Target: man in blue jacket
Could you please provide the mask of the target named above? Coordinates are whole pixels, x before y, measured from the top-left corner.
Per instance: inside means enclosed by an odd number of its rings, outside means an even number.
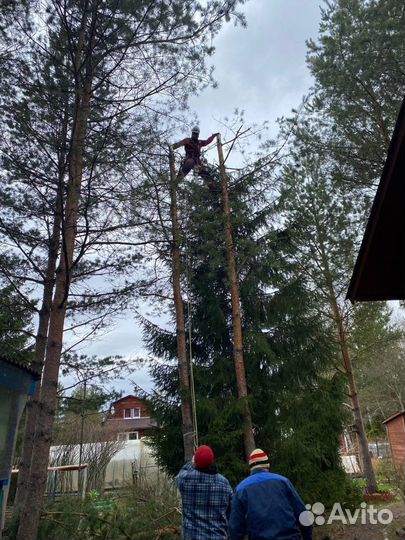
[[[233,498],[230,522],[230,530],[231,540],[240,540],[246,535],[252,540],[312,540],[312,526],[302,526],[299,520],[300,514],[306,511],[306,507],[291,483],[287,478],[269,472],[269,460],[267,454],[260,449],[256,449],[251,454],[249,460],[250,476],[241,482],[237,487]]]
[[[193,458],[193,462],[183,466],[176,478],[176,483],[181,495],[182,503],[182,539],[187,540],[228,540],[228,524],[231,506],[232,494],[232,489],[227,479],[218,473],[214,461],[214,453],[210,447],[204,445],[197,448]]]

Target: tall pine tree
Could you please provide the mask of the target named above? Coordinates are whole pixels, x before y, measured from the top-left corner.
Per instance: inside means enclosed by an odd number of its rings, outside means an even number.
[[[136,162],[136,155],[144,150],[158,119],[184,104],[189,92],[211,81],[210,72],[203,60],[213,51],[210,40],[219,30],[223,21],[233,16],[238,0],[228,0],[219,6],[214,0],[201,4],[194,2],[102,2],[98,0],[74,0],[66,2],[57,0],[40,5],[40,16],[33,16],[34,35],[19,25],[25,47],[8,60],[12,76],[1,101],[4,125],[3,154],[11,190],[4,198],[8,213],[0,234],[11,239],[27,270],[19,275],[28,283],[32,280],[44,289],[45,320],[41,356],[38,360],[44,367],[36,425],[36,435],[26,492],[31,504],[23,506],[19,538],[35,538],[46,477],[46,472],[56,400],[56,391],[66,319],[70,309],[101,311],[101,319],[110,313],[111,304],[135,288],[124,280],[117,284],[117,274],[122,275],[135,259],[131,245],[122,241],[129,222],[125,207],[129,199],[128,164]],[[89,283],[89,278],[101,276],[107,290],[99,290],[100,284]],[[10,92],[14,83],[20,91]],[[50,284],[45,300],[45,286]],[[22,152],[17,144],[22,141]]]

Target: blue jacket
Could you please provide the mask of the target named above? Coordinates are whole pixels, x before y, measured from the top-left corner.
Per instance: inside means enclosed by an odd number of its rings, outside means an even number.
[[[182,497],[182,537],[186,540],[226,540],[228,536],[228,522],[230,513],[232,496],[232,489],[227,479],[213,470],[205,472],[196,468],[191,463],[187,463],[180,471],[176,478],[176,483]]]
[[[263,469],[258,469],[251,472],[250,476],[241,482],[237,487],[233,498],[230,522],[230,534],[232,540],[240,540],[246,535],[253,540],[311,540],[312,534],[312,527],[303,527],[299,521],[299,516],[306,508],[301,499],[289,480],[282,476],[268,472]]]

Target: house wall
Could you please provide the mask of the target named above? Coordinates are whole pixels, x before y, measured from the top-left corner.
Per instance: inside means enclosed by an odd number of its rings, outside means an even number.
[[[144,401],[139,399],[135,397],[129,397],[125,398],[114,404],[114,414],[111,414],[110,418],[117,418],[121,419],[124,418],[124,409],[140,408],[140,417],[149,417],[149,412],[146,405]]]
[[[156,424],[154,419],[150,418],[150,414],[145,401],[142,400],[134,396],[127,396],[118,401],[113,404],[114,412],[109,414],[105,423],[105,427],[109,434],[114,438],[118,438],[120,433],[138,432],[138,439],[148,435],[148,433]],[[134,409],[136,408],[140,409],[140,417],[128,418],[124,416],[125,409]]]
[[[392,457],[394,464],[399,470],[403,471],[405,464],[405,415],[401,415],[394,418],[386,423],[386,427],[390,445]]]
[[[148,431],[149,430],[141,429],[137,428],[139,427],[130,426],[127,428],[126,429],[124,425],[124,429],[118,429],[117,431],[117,435],[118,437],[118,433],[131,432],[138,432],[138,440],[147,435]]]

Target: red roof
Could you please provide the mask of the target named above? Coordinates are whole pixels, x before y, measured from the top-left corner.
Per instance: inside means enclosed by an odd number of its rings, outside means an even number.
[[[134,395],[127,395],[112,403],[112,405],[114,405],[124,400],[130,399],[134,399],[142,401],[145,401],[145,399],[138,397]]]

